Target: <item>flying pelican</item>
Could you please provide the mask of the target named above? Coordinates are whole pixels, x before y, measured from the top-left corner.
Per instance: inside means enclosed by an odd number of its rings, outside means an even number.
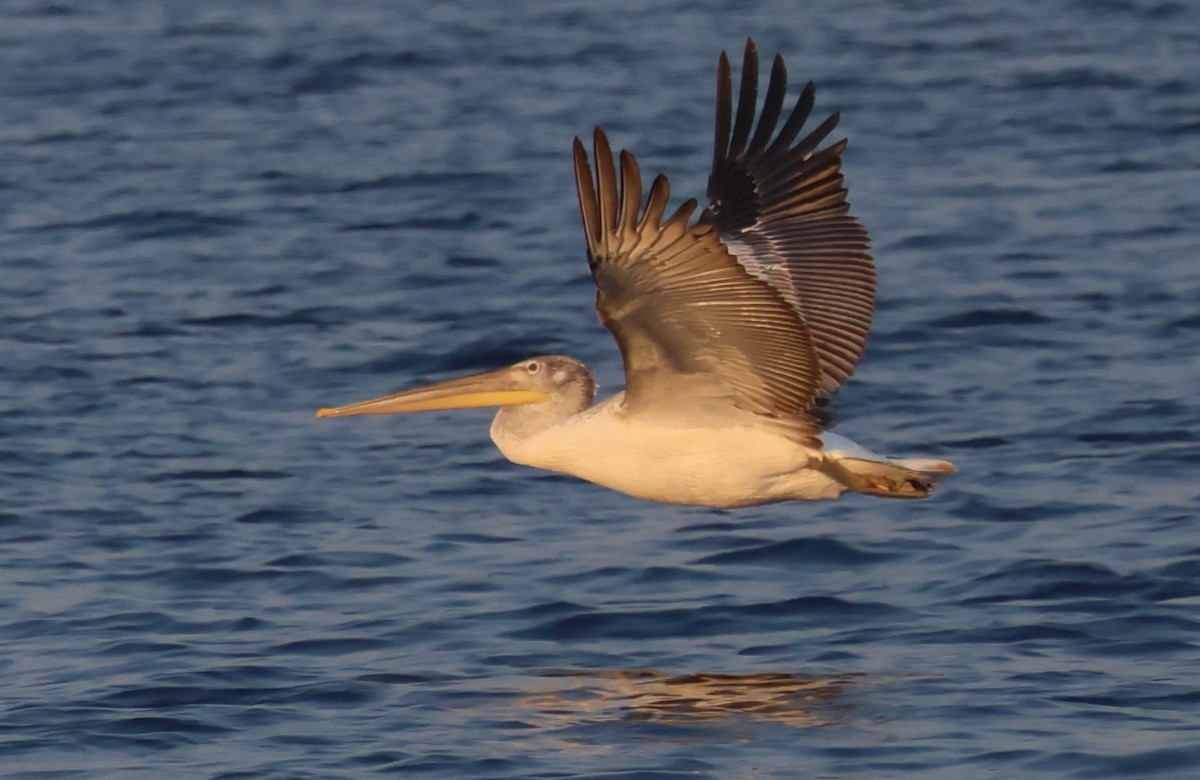
[[[840,160],[846,140],[817,149],[840,118],[835,113],[797,142],[815,100],[810,81],[777,133],[788,80],[782,56],[776,55],[757,124],[758,54],[752,40],[746,41],[736,117],[733,113],[731,68],[724,51],[718,63],[715,148],[704,211],[693,222],[694,198],[663,219],[669,196],[668,179],[656,176],[643,203],[641,174],[633,154],[621,150],[618,169],[604,131],[594,130],[595,178],[581,139],[574,139],[573,159],[590,269],[596,285],[598,316],[617,341],[624,363],[626,389],[595,405],[596,384],[589,367],[567,356],[537,356],[508,367],[317,412],[318,417],[385,414],[477,407],[501,407],[490,428],[492,440],[509,461],[575,476],[644,500],[725,508],[799,499],[829,499],[849,491],[891,498],[922,498],[931,492],[934,480],[956,470],[947,460],[885,458],[821,427],[819,406],[846,381],[862,355],[875,307],[875,273],[866,231],[848,211]]]

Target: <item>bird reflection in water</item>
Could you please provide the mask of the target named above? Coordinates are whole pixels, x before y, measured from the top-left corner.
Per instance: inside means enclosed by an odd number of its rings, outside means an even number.
[[[836,724],[846,705],[840,701],[844,688],[858,680],[861,676],[817,677],[778,673],[730,674],[698,673],[674,676],[655,670],[614,670],[610,671],[556,670],[544,673],[545,690],[531,690],[522,703],[552,721],[554,726],[567,726],[595,720],[651,720],[680,725],[714,722],[732,718],[749,718],[802,728]],[[567,681],[577,681],[576,685],[563,685]]]

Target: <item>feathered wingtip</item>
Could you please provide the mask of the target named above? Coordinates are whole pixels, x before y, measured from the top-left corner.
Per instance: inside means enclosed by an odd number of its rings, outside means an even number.
[[[642,200],[642,176],[636,157],[626,149],[619,152],[619,180],[617,164],[605,132],[596,126],[593,137],[593,155],[595,177],[582,139],[574,137],[573,158],[579,205],[590,258],[610,257],[638,243],[650,241],[671,242],[685,231],[698,204],[694,198],[681,204],[669,218],[663,218],[670,196],[670,183],[664,175],[658,174],[652,183],[644,204]]]

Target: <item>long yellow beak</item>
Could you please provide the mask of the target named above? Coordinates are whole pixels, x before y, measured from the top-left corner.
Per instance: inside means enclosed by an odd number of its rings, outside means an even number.
[[[506,368],[433,384],[339,407],[318,409],[317,418],[347,416],[392,414],[454,409],[522,405],[548,400],[551,395],[529,387],[520,369]]]

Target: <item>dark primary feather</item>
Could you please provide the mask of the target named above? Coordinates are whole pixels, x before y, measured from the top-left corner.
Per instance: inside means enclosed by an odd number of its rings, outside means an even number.
[[[828,394],[842,385],[862,356],[875,306],[875,272],[866,231],[848,212],[840,158],[846,142],[841,140],[817,152],[817,148],[837,124],[838,114],[831,115],[800,141],[796,140],[813,107],[814,86],[807,84],[782,128],[776,133],[786,91],[787,71],[781,56],[774,57],[768,88],[756,128],[754,122],[758,88],[759,57],[752,40],[746,42],[736,119],[733,115],[731,68],[724,52],[718,66],[716,126],[713,164],[708,186],[708,205],[701,219],[714,225],[723,243],[751,275],[771,285],[800,313],[809,330],[821,368],[820,390]]]
[[[595,179],[581,140],[574,139],[574,165],[589,262],[597,287],[597,309],[602,321],[615,337],[625,363],[627,405],[632,408],[654,406],[673,408],[732,406],[773,421],[799,442],[818,447],[819,426],[807,412],[818,396],[820,375],[817,355],[801,317],[776,289],[756,278],[728,252],[710,222],[688,223],[696,203],[690,200],[664,220],[670,184],[661,174],[653,181],[644,208],[641,202],[641,175],[633,154],[620,152],[620,180],[606,136],[598,127],[594,139]]]

